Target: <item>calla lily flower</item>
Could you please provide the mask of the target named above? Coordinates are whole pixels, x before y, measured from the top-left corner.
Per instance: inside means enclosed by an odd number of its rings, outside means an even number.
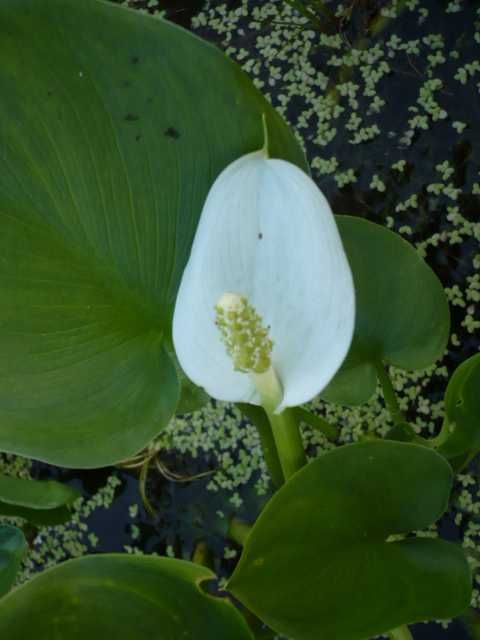
[[[173,322],[173,339],[178,359],[187,376],[215,399],[264,405],[265,383],[276,389],[273,410],[277,413],[310,400],[325,388],[344,360],[352,339],[354,324],[354,290],[351,272],[329,204],[314,182],[300,169],[287,161],[269,158],[264,149],[241,157],[228,166],[216,179],[207,196],[177,298]]]

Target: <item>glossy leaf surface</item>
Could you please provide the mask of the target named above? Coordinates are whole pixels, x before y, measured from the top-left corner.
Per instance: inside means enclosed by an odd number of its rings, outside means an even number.
[[[0,515],[17,516],[24,518],[34,525],[49,525],[62,523],[69,519],[70,515],[69,507],[80,496],[79,492],[68,486],[55,481],[40,481],[14,478],[0,475]]]
[[[99,555],[73,560],[46,571],[16,590],[0,601],[0,635],[11,640],[22,640],[33,636],[38,640],[103,640],[108,637],[124,640],[135,638],[151,638],[157,640],[205,640],[211,638],[227,638],[231,640],[253,640],[242,616],[229,601],[223,598],[215,598],[203,592],[200,583],[215,577],[208,569],[189,562],[167,558],[147,557],[135,557],[124,555]]]
[[[273,156],[283,157],[304,167],[303,154],[287,127],[239,68],[216,49],[172,24],[99,0],[5,0],[0,7],[0,150],[0,296],[3,302],[0,323],[0,423],[0,449],[66,466],[95,467],[117,462],[139,450],[166,425],[176,409],[180,391],[175,368],[163,345],[169,336],[175,296],[204,200],[215,177],[232,160],[263,145],[262,114],[266,114]]]
[[[375,364],[378,360],[403,369],[421,369],[430,365],[443,355],[448,339],[450,323],[448,303],[441,284],[436,275],[408,242],[388,229],[360,218],[348,216],[336,216],[337,222],[353,274],[356,294],[356,321],[354,337],[349,353],[342,367],[321,397],[329,401],[347,404],[358,404],[367,400],[375,390],[377,379]]]
[[[278,491],[264,509],[249,536],[238,566],[226,587],[258,616],[278,632],[298,640],[316,640],[321,637],[339,640],[365,640],[401,625],[427,619],[448,618],[458,615],[470,603],[471,579],[467,562],[460,547],[438,539],[408,537],[398,541],[389,539],[392,534],[405,534],[426,527],[437,519],[446,508],[452,483],[452,471],[446,460],[430,449],[413,444],[379,441],[344,446],[323,455],[306,466]]]
[[[14,581],[22,559],[27,549],[27,544],[24,536],[21,530],[16,527],[8,525],[0,525],[0,597],[7,593],[13,585]]]

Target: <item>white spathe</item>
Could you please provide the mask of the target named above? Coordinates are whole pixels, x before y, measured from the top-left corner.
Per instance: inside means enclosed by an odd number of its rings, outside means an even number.
[[[312,180],[296,166],[283,160],[268,158],[263,150],[245,155],[228,166],[216,179],[207,197],[178,293],[173,322],[173,340],[179,362],[189,378],[215,399],[261,404],[252,376],[235,370],[215,322],[215,306],[222,294],[232,292],[245,296],[262,317],[273,341],[272,364],[283,388],[283,398],[276,411],[307,402],[323,390],[339,368],[347,353],[353,335],[355,306],[352,276],[332,212],[326,199]]]

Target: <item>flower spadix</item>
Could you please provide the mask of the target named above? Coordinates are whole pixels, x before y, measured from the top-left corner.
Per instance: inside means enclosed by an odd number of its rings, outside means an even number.
[[[297,167],[283,160],[269,158],[263,150],[245,155],[228,166],[215,181],[207,197],[178,293],[173,324],[173,340],[180,364],[190,379],[216,399],[262,404],[266,394],[275,399],[276,412],[309,401],[327,385],[345,358],[352,338],[354,323],[354,291],[351,273],[330,207],[315,183]]]

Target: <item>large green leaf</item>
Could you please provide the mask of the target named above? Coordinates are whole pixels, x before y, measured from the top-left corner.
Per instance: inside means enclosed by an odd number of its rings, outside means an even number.
[[[245,621],[228,599],[211,597],[203,591],[199,583],[216,577],[206,568],[184,561],[167,558],[147,557],[135,557],[124,555],[85,556],[44,572],[0,601],[0,636],[14,640],[24,640],[33,636],[38,640],[102,640],[106,637],[122,640],[144,639],[161,640],[205,640],[210,639],[253,640]]]
[[[263,146],[262,114],[266,114],[272,154],[304,166],[303,155],[291,132],[239,68],[215,48],[170,23],[98,0],[3,0],[0,6],[0,293],[2,308],[0,320],[0,449],[66,466],[89,467],[111,464],[141,449],[171,419],[180,394],[174,366],[164,348],[164,338],[168,339],[176,292],[205,196],[218,173],[235,158]]]
[[[470,574],[467,562],[460,547],[437,539],[408,537],[400,541],[388,541],[391,534],[404,534],[426,527],[438,518],[446,508],[452,483],[452,471],[446,460],[430,449],[413,444],[379,441],[345,446],[323,455],[306,466],[277,492],[261,514],[249,536],[238,566],[227,586],[245,605],[277,631],[297,640],[317,640],[322,637],[340,640],[363,640],[401,625],[427,619],[448,618],[457,615],[469,604],[471,592]]]
[[[480,450],[480,354],[476,354],[462,363],[454,372],[448,384],[445,396],[445,423],[440,438],[442,443],[439,447],[439,452],[451,459],[466,453],[473,453]]]
[[[7,593],[13,585],[14,581],[22,559],[27,549],[27,544],[24,536],[21,530],[15,527],[8,525],[0,525],[0,597]]]
[[[70,517],[70,507],[80,495],[78,491],[71,487],[55,481],[40,481],[14,478],[0,475],[0,515],[17,516],[24,518],[34,525],[48,525],[57,524],[67,521]]]
[[[339,372],[322,394],[324,400],[348,404],[356,404],[366,401],[375,391],[377,379],[376,364],[382,361],[400,368],[415,370],[425,368],[442,356],[448,341],[450,326],[450,317],[447,299],[440,282],[432,270],[409,243],[392,231],[363,219],[346,216],[337,216],[336,218],[353,274],[356,294],[356,320],[354,338],[347,358]]]

